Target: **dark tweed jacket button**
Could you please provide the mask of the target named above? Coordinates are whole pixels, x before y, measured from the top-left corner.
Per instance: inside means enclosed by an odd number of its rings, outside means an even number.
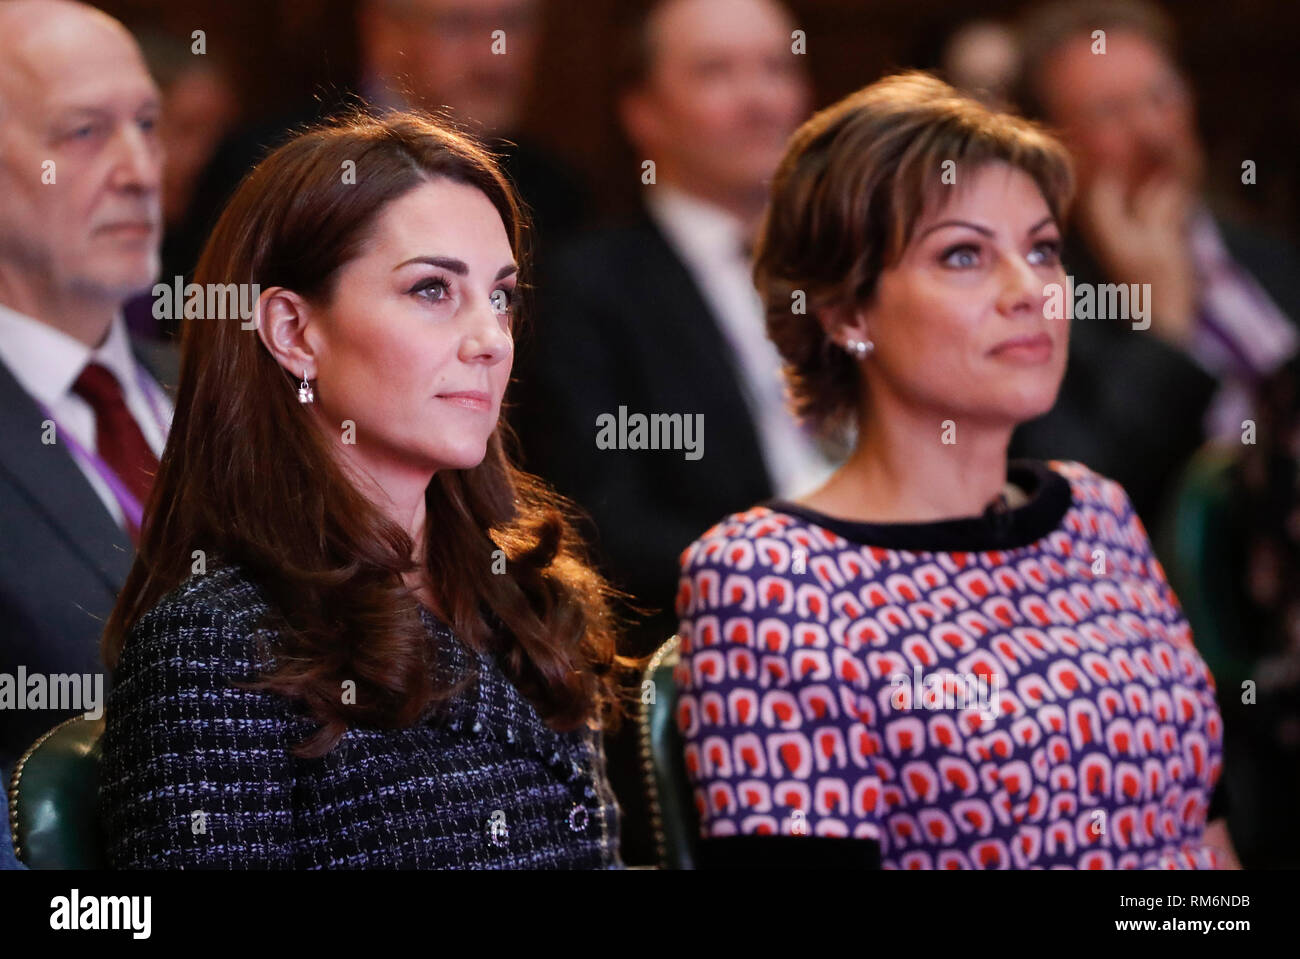
[[[572,807],[568,819],[569,823],[569,827],[573,832],[578,833],[583,832],[586,828],[589,820],[589,816],[587,808],[580,804],[575,803]]]

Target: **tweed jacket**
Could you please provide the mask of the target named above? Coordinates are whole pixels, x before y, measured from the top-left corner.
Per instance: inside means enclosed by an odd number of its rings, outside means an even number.
[[[491,656],[471,650],[427,610],[420,608],[444,678],[473,676],[466,690],[407,729],[350,728],[336,748],[318,760],[298,759],[289,749],[317,727],[300,704],[274,693],[238,689],[273,663],[275,633],[265,619],[270,607],[256,584],[237,565],[210,566],[206,574],[189,578],[140,619],[127,638],[107,707],[99,797],[111,865],[117,868],[315,869],[330,868],[620,868],[618,806],[607,781],[601,734],[588,729],[563,734],[548,728]]]

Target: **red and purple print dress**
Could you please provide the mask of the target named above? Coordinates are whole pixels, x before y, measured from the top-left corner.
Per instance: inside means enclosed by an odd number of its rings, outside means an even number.
[[[1076,463],[1015,461],[1007,476],[1031,496],[1025,505],[975,517],[916,524],[874,524],[838,520],[788,502],[772,501],[723,519],[683,552],[677,611],[681,618],[678,716],[703,837],[798,836],[876,840],[883,868],[1218,868],[1215,852],[1201,840],[1222,762],[1222,725],[1213,682],[1141,523],[1121,486]]]

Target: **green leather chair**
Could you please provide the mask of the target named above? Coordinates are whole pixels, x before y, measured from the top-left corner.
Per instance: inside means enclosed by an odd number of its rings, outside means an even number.
[[[1229,793],[1228,823],[1234,847],[1248,870],[1255,861],[1272,862],[1275,839],[1269,829],[1274,817],[1287,815],[1287,787],[1279,787],[1274,740],[1276,731],[1265,718],[1272,714],[1271,694],[1264,693],[1259,706],[1242,704],[1243,682],[1258,678],[1259,664],[1251,632],[1259,620],[1246,591],[1244,572],[1248,560],[1242,495],[1232,476],[1243,450],[1236,444],[1228,446],[1207,445],[1195,455],[1180,480],[1173,509],[1164,524],[1158,552],[1192,629],[1195,644],[1215,679],[1224,726],[1226,760],[1221,785]],[[1291,868],[1278,862],[1270,868]]]
[[[104,721],[77,716],[58,724],[33,744],[15,765],[8,791],[12,835],[17,857],[31,869],[107,869],[97,805],[98,768]]]
[[[661,869],[694,869],[695,845],[699,832],[699,823],[685,766],[683,742],[676,724],[677,690],[672,671],[678,662],[679,637],[673,636],[659,648],[651,658],[643,674],[643,703],[640,719],[641,750],[644,780],[659,863]]]
[[[1240,447],[1209,444],[1198,451],[1180,477],[1170,513],[1162,519],[1156,550],[1191,626],[1196,647],[1214,675],[1220,691],[1240,690],[1242,681],[1252,676],[1253,664],[1242,657],[1242,633],[1246,602],[1242,571],[1245,558],[1240,519],[1233,496],[1232,472],[1240,456]]]

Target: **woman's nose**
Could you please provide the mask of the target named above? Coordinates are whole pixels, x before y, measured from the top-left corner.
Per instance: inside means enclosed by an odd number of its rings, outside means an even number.
[[[468,361],[476,360],[495,364],[510,354],[513,347],[513,340],[508,330],[508,306],[501,297],[490,296],[473,310],[470,329],[462,347],[462,358]]]

